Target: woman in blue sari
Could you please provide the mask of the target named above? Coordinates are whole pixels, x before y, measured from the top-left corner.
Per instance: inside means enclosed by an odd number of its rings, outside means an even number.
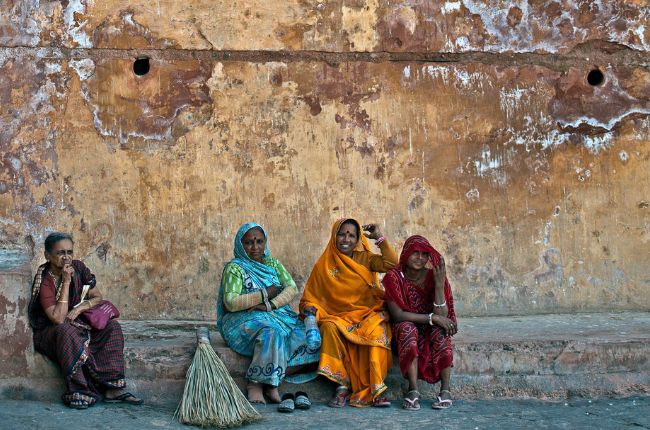
[[[280,403],[278,388],[281,381],[300,383],[315,379],[315,371],[319,361],[319,349],[311,349],[307,347],[304,324],[290,308],[289,303],[299,293],[295,282],[281,263],[271,256],[268,248],[266,231],[257,223],[245,223],[238,231],[234,241],[234,259],[227,263],[223,271],[219,296],[217,326],[229,347],[239,354],[252,358],[246,377],[248,381],[248,398],[251,403],[265,403],[264,395],[273,403]]]

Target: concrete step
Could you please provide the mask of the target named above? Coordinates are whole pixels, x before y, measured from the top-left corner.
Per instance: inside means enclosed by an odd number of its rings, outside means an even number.
[[[455,397],[481,399],[499,397],[526,397],[549,398],[581,396],[623,395],[650,392],[650,363],[648,359],[650,344],[650,313],[626,312],[617,313],[467,318],[459,320],[460,332],[454,337],[454,365],[452,384]],[[181,396],[187,371],[196,347],[195,329],[203,324],[213,328],[213,322],[195,321],[122,321],[126,341],[125,354],[130,387],[152,404],[176,404]],[[63,387],[57,368],[39,354],[35,354],[28,374],[0,380],[0,398],[50,399],[61,394]],[[211,333],[213,347],[229,369],[233,378],[243,388],[248,360],[230,350],[215,329]],[[320,378],[300,387],[318,401],[326,400],[332,392],[332,384]],[[388,376],[389,397],[399,399],[404,382],[395,363]],[[421,390],[426,398],[437,392],[437,387],[422,383]],[[280,390],[298,390],[296,386],[286,384]]]

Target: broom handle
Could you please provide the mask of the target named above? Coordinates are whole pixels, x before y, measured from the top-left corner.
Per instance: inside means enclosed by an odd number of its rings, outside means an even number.
[[[210,344],[209,335],[209,331],[207,327],[200,327],[198,328],[197,329],[197,339],[198,343],[203,343]]]

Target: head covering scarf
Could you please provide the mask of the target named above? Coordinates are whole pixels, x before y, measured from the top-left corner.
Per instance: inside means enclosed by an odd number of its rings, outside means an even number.
[[[416,287],[412,287],[403,274],[410,256],[416,251],[429,253],[430,257],[429,264],[433,267],[440,265],[441,254],[429,243],[427,239],[419,235],[413,235],[406,240],[400,255],[399,264],[387,273],[383,281],[386,299],[395,303],[404,311],[416,313],[431,312],[433,308],[433,293],[435,286],[432,269],[428,269],[422,291]],[[448,310],[448,317],[456,323],[456,318],[453,303],[453,298],[449,281],[445,276],[444,294]]]
[[[253,228],[257,228],[261,230],[267,240],[265,246],[263,257],[270,257],[270,251],[268,245],[268,234],[262,226],[254,222],[249,222],[241,226],[236,235],[234,242],[234,258],[231,262],[236,263],[250,275],[254,283],[260,288],[265,288],[272,285],[280,285],[277,271],[273,268],[264,264],[251,259],[247,254],[242,243],[242,239],[247,232]]]
[[[255,287],[259,289],[265,288],[273,285],[280,286],[280,281],[276,269],[251,259],[247,254],[242,243],[242,239],[247,232],[254,228],[258,228],[263,232],[266,242],[263,256],[265,258],[270,256],[270,251],[268,245],[268,235],[265,229],[260,225],[254,222],[249,222],[242,225],[239,229],[234,240],[234,257],[228,264],[234,263],[241,267],[250,277]],[[217,325],[220,329],[223,316],[226,312],[223,302],[223,291],[220,289],[217,308]]]
[[[384,294],[379,283],[377,274],[338,250],[336,246],[336,237],[339,230],[346,221],[354,221],[359,227],[360,225],[355,219],[344,218],[336,221],[332,226],[330,239],[323,253],[314,266],[307,282],[300,304],[301,312],[305,307],[314,306],[317,310],[317,317],[320,323],[328,321],[335,323],[339,330],[348,340],[358,344],[389,347],[389,335],[381,325],[388,318],[383,310],[384,302]],[[366,237],[358,230],[359,238],[355,251],[370,251],[370,246]]]
[[[385,289],[386,299],[394,303],[404,311],[421,314],[427,314],[433,312],[435,284],[432,268],[440,264],[441,256],[424,237],[416,235],[408,238],[403,247],[398,265],[386,274],[382,282]],[[440,327],[426,324],[415,325],[409,322],[393,322],[393,338],[397,347],[399,364],[402,374],[406,376],[413,361],[417,356],[418,378],[433,384],[439,380],[442,370],[453,365],[452,339],[446,335]],[[409,257],[416,251],[429,253],[430,257],[423,286],[418,286],[407,280],[404,274]],[[448,279],[445,276],[444,295],[447,306],[447,317],[456,322],[452,293]]]

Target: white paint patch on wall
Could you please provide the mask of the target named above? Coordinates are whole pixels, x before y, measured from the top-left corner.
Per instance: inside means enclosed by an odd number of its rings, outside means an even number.
[[[76,72],[80,79],[81,80],[86,80],[90,78],[95,72],[95,64],[93,60],[89,59],[83,59],[79,60],[71,60],[70,65]]]
[[[499,98],[500,110],[505,113],[507,119],[512,118],[517,110],[524,94],[529,90],[527,89],[517,87],[513,89],[509,89],[503,88],[499,90]]]
[[[44,70],[45,74],[49,75],[51,74],[60,73],[62,69],[61,65],[58,63],[51,63],[49,62],[45,64]]]
[[[596,154],[600,152],[601,150],[609,148],[612,144],[614,139],[614,133],[609,132],[599,136],[592,136],[584,135],[582,136],[583,144],[591,153]]]
[[[69,0],[68,5],[63,12],[64,20],[67,30],[66,32],[71,39],[78,44],[79,47],[86,48],[92,48],[92,43],[90,37],[83,30],[87,23],[85,20],[78,22],[75,17],[76,14],[82,15],[85,14],[86,4],[92,5],[94,0]]]
[[[494,87],[492,80],[492,76],[482,73],[474,72],[470,73],[465,69],[459,67],[449,66],[450,67],[428,65],[421,68],[423,76],[429,76],[429,78],[441,80],[444,85],[454,84],[458,89],[469,90],[474,93],[479,92],[483,93],[485,84],[490,87]]]
[[[461,6],[461,2],[459,1],[448,1],[441,7],[441,11],[443,15],[445,15],[455,11],[460,11]]]
[[[629,156],[627,152],[623,150],[619,152],[619,159],[624,162],[626,162],[629,160]]]
[[[646,37],[644,24],[634,25],[638,23],[647,23],[650,19],[650,8],[642,4],[635,5],[620,1],[603,2],[596,0],[590,2],[584,1],[562,1],[562,13],[554,19],[539,16],[540,8],[530,8],[528,0],[518,0],[506,2],[463,0],[462,4],[473,16],[478,16],[490,37],[481,40],[484,45],[470,44],[465,47],[457,46],[458,51],[485,50],[495,52],[528,52],[535,51],[553,53],[567,47],[567,36],[561,32],[570,27],[571,33],[569,39],[576,43],[580,43],[592,39],[607,37],[608,41],[625,45],[640,50],[650,50],[650,42]],[[508,12],[514,6],[521,10],[521,21],[513,28],[508,22]],[[585,5],[593,12],[594,19],[586,23],[577,22],[575,18],[582,14]],[[441,14],[445,15],[459,7],[461,2],[446,2],[441,8]],[[627,26],[618,31],[612,24],[617,18],[626,22]],[[544,32],[544,38],[536,38],[534,33]],[[450,44],[444,48],[454,48],[456,44]]]
[[[469,202],[473,202],[472,203],[478,200],[480,196],[479,190],[475,188],[473,188],[468,191],[467,192],[465,195]]]
[[[611,118],[607,121],[602,121],[592,117],[584,116],[572,121],[557,121],[563,127],[571,127],[576,128],[582,125],[587,125],[595,127],[600,127],[605,129],[611,131],[615,125],[622,121],[627,117],[633,114],[643,114],[645,115],[650,114],[650,109],[646,108],[632,108],[617,116]]]
[[[492,158],[491,154],[489,149],[486,149],[482,152],[480,160],[475,160],[474,164],[476,172],[479,176],[484,176],[487,172],[491,170],[498,169],[503,164],[499,156]]]
[[[410,65],[408,65],[404,67],[403,71],[403,75],[406,79],[410,78],[411,74],[411,70]]]

